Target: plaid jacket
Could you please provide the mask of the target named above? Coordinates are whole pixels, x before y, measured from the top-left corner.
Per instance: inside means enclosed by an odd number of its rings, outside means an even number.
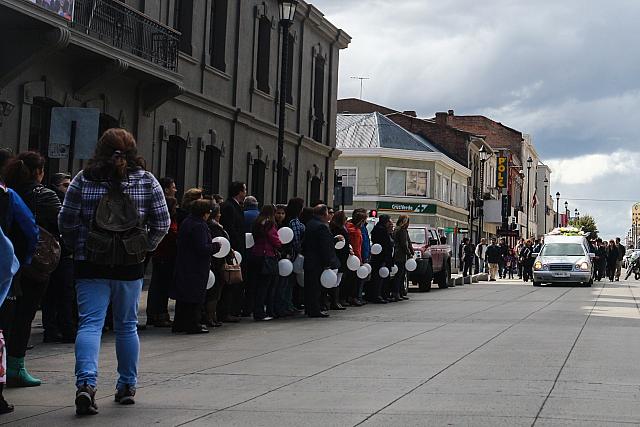
[[[109,184],[105,181],[93,181],[86,179],[81,171],[76,176],[71,183],[66,194],[63,205],[58,218],[59,228],[64,241],[73,251],[76,260],[86,260],[85,244],[91,224],[100,199],[107,193]],[[158,182],[151,173],[143,170],[137,170],[129,174],[128,181],[122,183],[123,191],[129,195],[136,206],[142,223],[148,230],[149,251],[153,251],[168,231],[170,224],[170,219],[164,193]]]

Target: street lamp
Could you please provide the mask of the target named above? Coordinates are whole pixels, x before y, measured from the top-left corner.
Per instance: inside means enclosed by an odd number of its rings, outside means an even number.
[[[559,212],[560,200],[560,196],[561,196],[559,192],[557,192],[556,195],[557,204],[556,213],[556,219],[557,227],[560,227],[560,216]]]
[[[578,221],[579,221],[580,217],[580,214],[577,208],[576,208],[574,212],[575,216],[575,220]]]
[[[564,205],[565,207],[565,221],[568,226],[569,223],[569,217],[570,215],[568,207],[568,201],[565,201]]]
[[[289,29],[293,23],[298,2],[298,0],[279,0],[280,23],[282,30],[281,68],[281,74],[279,96],[279,123],[278,134],[276,184],[276,203],[284,203],[286,196],[283,192],[283,167],[284,145],[285,123],[286,104],[288,85],[287,86],[288,77],[287,72],[288,68],[289,34]]]
[[[491,153],[486,150],[484,145],[482,145],[479,151],[479,156],[481,164],[480,179],[480,200],[483,202],[480,202],[480,212],[479,210],[480,217],[479,232],[480,236],[477,241],[479,242],[482,236],[484,224],[483,223],[484,211],[483,209],[484,205],[483,201],[484,189],[484,178],[485,164],[487,160],[491,157]]]
[[[527,160],[527,216],[526,214],[527,220],[527,240],[530,236],[530,188],[531,190],[530,181],[530,172],[532,167],[533,161],[533,160],[530,156]]]
[[[548,230],[547,229],[547,193],[549,181],[545,176],[544,183],[544,234],[546,234]]]

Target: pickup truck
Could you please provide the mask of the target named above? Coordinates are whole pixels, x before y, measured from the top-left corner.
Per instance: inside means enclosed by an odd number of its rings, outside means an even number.
[[[432,282],[435,281],[440,289],[449,288],[451,281],[451,246],[444,244],[440,244],[440,237],[436,229],[426,226],[409,226],[409,234],[418,266],[414,272],[408,272],[408,280],[418,287],[421,292],[428,292],[431,290]]]

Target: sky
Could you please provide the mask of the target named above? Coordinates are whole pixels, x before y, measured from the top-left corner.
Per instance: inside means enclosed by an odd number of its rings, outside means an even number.
[[[360,83],[352,76],[369,77],[364,83],[363,99],[400,110],[415,110],[420,117],[433,117],[436,111],[455,110],[456,115],[481,114],[531,135],[542,161],[552,168],[551,194],[561,192],[561,205],[567,198],[570,210],[594,216],[603,237],[625,236],[630,226],[632,200],[640,201],[637,176],[640,166],[640,145],[637,140],[640,123],[640,46],[637,42],[640,31],[640,3],[636,0],[564,0],[560,1],[470,0],[312,0],[333,24],[352,36],[352,43],[340,56],[339,98],[360,97]]]

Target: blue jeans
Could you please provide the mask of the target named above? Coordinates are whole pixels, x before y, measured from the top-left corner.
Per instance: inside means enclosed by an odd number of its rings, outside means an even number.
[[[80,386],[86,383],[94,387],[97,385],[98,365],[102,331],[108,306],[112,302],[113,321],[116,338],[116,351],[119,377],[117,387],[128,385],[136,386],[137,378],[137,366],[139,351],[139,341],[137,331],[137,318],[138,304],[142,288],[143,280],[123,281],[104,279],[78,279],[76,284],[79,318],[78,330],[75,346],[76,364],[75,368],[76,376],[76,385]]]

